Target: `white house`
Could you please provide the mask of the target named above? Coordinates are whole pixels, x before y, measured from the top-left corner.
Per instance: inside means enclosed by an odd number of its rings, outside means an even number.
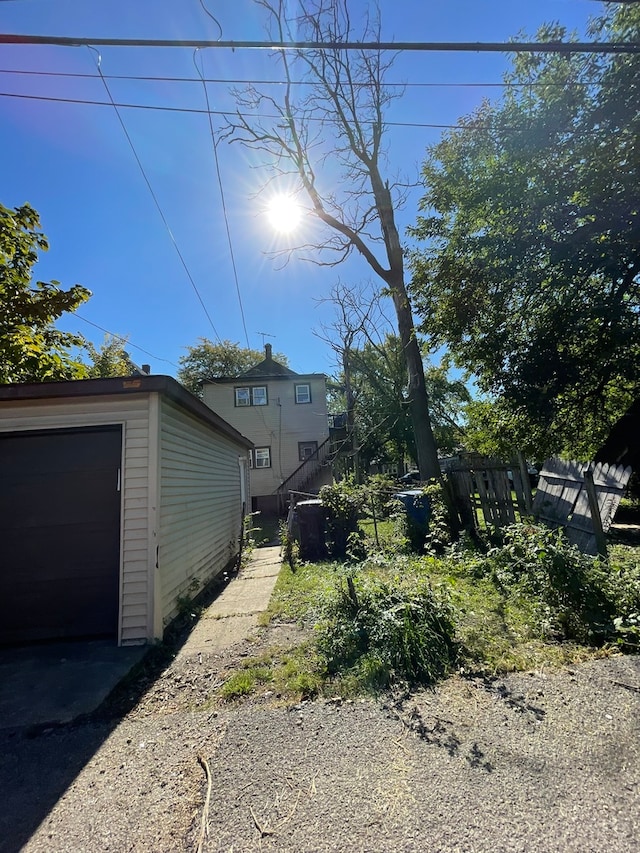
[[[315,491],[322,485],[331,481],[329,427],[326,396],[326,376],[320,373],[299,374],[272,359],[272,345],[265,344],[265,359],[237,378],[221,377],[203,383],[204,402],[252,441],[250,487],[253,511],[274,512],[281,508],[290,490]]]

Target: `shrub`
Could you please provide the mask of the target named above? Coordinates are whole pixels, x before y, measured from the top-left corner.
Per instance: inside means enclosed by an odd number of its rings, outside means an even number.
[[[366,509],[371,512],[379,519],[388,518],[392,511],[394,502],[392,496],[397,489],[397,485],[391,476],[383,474],[375,474],[368,477],[365,484],[366,492]]]
[[[435,591],[426,577],[415,574],[385,580],[371,573],[349,576],[338,585],[332,600],[328,603],[323,620],[319,627],[318,645],[327,662],[327,668],[330,674],[351,669],[359,672],[363,680],[371,686],[382,688],[398,680],[412,685],[434,683],[448,672],[456,656],[452,607],[447,594],[442,590]]]
[[[612,630],[616,604],[612,599],[606,565],[582,553],[567,540],[562,530],[553,530],[544,526],[530,523],[518,523],[503,529],[503,546],[494,548],[488,552],[486,564],[495,582],[502,588],[517,587],[537,599],[539,616],[551,632],[563,637],[584,642],[602,642]]]
[[[358,526],[358,522],[365,500],[366,494],[364,488],[356,484],[352,477],[347,477],[341,481],[322,487],[319,494],[322,504],[325,509],[327,521],[327,534],[329,553],[332,559],[339,561],[361,559],[364,555],[363,535]]]
[[[615,546],[612,550],[607,574],[608,590],[610,596],[614,602],[616,615],[613,621],[617,642],[624,650],[640,652],[640,550],[625,546]]]

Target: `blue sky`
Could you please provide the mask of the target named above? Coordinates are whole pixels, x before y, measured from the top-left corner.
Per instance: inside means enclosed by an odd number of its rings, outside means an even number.
[[[91,323],[129,338],[130,353],[138,363],[150,362],[154,373],[176,374],[178,358],[201,337],[227,339],[261,349],[265,332],[276,351],[287,353],[290,366],[298,372],[334,372],[331,350],[312,331],[333,320],[330,306],[318,303],[338,280],[356,283],[372,278],[365,263],[355,258],[337,270],[294,259],[285,268],[268,256],[268,250],[286,245],[269,227],[256,195],[266,176],[255,153],[223,142],[217,148],[237,273],[237,288],[225,228],[207,115],[123,108],[124,124],[205,307],[204,311],[147,187],[113,107],[0,97],[0,202],[11,207],[28,201],[38,210],[51,247],[35,269],[38,279],[84,284],[94,295],[78,314],[59,324],[100,344],[105,334]],[[6,0],[0,3],[0,30],[5,33],[126,38],[219,38],[219,30],[195,0]],[[401,41],[504,41],[522,31],[532,35],[543,22],[557,21],[582,34],[588,17],[599,13],[603,4],[586,0],[382,0],[382,39]],[[87,47],[1,46],[0,51],[0,93],[105,101],[106,93],[100,79],[26,75],[26,71],[96,74],[95,57]],[[388,80],[410,83],[498,83],[510,62],[503,54],[416,53],[399,56]],[[487,97],[498,97],[500,89],[479,86],[417,87],[411,84],[389,112],[391,121],[452,125]],[[192,49],[101,48],[101,67],[104,75],[195,76]],[[201,83],[109,80],[115,101],[203,110],[206,104]],[[273,78],[278,66],[267,52],[216,49],[200,52],[206,76],[224,80]],[[388,172],[414,182],[426,149],[442,132],[428,127],[393,127],[388,132]],[[263,12],[250,0],[208,0],[207,6],[220,22],[224,40],[257,40],[265,37]],[[229,109],[232,104],[226,82],[208,85],[211,110]],[[402,229],[415,220],[420,193],[416,189],[397,218]],[[353,0],[353,17],[356,21],[369,4]]]

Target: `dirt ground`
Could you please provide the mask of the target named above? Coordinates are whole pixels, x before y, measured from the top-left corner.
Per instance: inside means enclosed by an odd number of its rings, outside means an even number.
[[[531,672],[493,680],[453,677],[433,691],[350,702],[337,697],[288,706],[269,690],[250,701],[228,705],[211,704],[213,691],[242,658],[274,643],[294,642],[296,629],[287,625],[254,630],[248,640],[214,654],[178,655],[162,673],[144,673],[96,714],[74,724],[46,729],[4,731],[0,743],[0,851],[227,851],[474,851],[562,851],[636,853],[640,846],[640,657],[613,657],[554,672]]]

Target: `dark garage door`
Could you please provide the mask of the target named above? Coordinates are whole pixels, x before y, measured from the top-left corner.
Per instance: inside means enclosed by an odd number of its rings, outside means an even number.
[[[121,426],[0,434],[0,643],[21,643],[47,639],[92,636],[115,636],[117,631],[119,580],[119,566]]]

